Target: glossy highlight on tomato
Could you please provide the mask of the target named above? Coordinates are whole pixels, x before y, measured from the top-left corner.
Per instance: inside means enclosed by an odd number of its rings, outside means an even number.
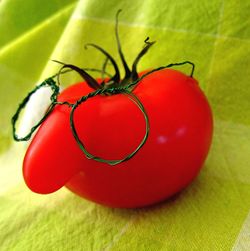
[[[205,96],[199,87],[197,81],[193,78],[173,69],[165,69],[150,74],[139,83],[133,91],[143,104],[148,115],[150,124],[150,131],[149,136],[145,144],[133,158],[118,165],[113,166],[87,159],[83,154],[72,135],[69,122],[70,108],[66,106],[56,106],[52,112],[42,124],[28,148],[23,165],[23,173],[26,183],[32,191],[45,194],[54,192],[64,185],[73,192],[89,200],[112,207],[122,207],[129,208],[146,206],[163,200],[178,192],[188,185],[198,174],[207,156],[212,139],[213,123],[211,109]],[[124,93],[108,96],[97,96],[80,105],[75,114],[75,124],[80,138],[84,140],[87,149],[93,154],[109,159],[121,158],[133,150],[140,143],[145,131],[145,122],[142,114],[136,105]],[[69,87],[62,92],[58,98],[59,101],[74,102],[91,91],[85,83],[79,83]]]

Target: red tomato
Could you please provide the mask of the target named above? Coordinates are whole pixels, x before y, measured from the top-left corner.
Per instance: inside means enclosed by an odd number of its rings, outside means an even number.
[[[165,69],[153,73],[144,78],[133,91],[141,101],[144,106],[149,118],[150,128],[149,136],[144,146],[129,160],[114,166],[87,159],[77,144],[72,134],[69,121],[70,107],[57,105],[40,127],[29,147],[24,160],[23,169],[24,178],[31,191],[44,194],[53,192],[65,185],[69,189],[75,193],[89,200],[109,206],[130,208],[148,205],[164,200],[186,187],[198,174],[207,156],[211,142],[213,127],[212,114],[207,100],[198,85],[196,80],[178,71],[170,69]],[[97,96],[88,100],[76,109],[74,119],[75,125],[78,133],[90,153],[108,159],[120,159],[134,150],[141,141],[145,132],[145,121],[143,115],[136,105],[123,93],[110,96]],[[59,101],[65,101],[74,102],[91,91],[83,82],[69,87],[60,94]]]

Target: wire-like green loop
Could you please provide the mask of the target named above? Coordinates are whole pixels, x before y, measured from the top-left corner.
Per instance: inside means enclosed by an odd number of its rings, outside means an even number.
[[[125,86],[126,89],[130,89],[132,86],[132,88],[136,86],[140,81],[149,75],[155,72],[165,69],[170,68],[176,66],[181,66],[187,64],[191,65],[192,69],[191,70],[190,77],[194,78],[193,77],[194,70],[195,68],[195,64],[190,61],[183,61],[185,62],[176,63],[172,63],[165,66],[163,66],[159,67],[147,72],[140,77],[136,80]]]
[[[88,159],[92,159],[99,162],[114,165],[121,163],[128,160],[134,156],[145,143],[148,137],[149,131],[149,119],[147,114],[143,105],[137,96],[129,91],[122,88],[112,88],[112,90],[106,89],[108,90],[103,90],[102,94],[103,93],[107,92],[118,93],[122,93],[126,95],[136,104],[143,114],[144,115],[145,123],[145,134],[141,142],[134,151],[123,158],[121,159],[114,159],[110,160],[95,156],[89,152],[88,151],[85,146],[81,139],[79,137],[75,126],[74,119],[74,114],[77,107],[88,99],[97,95],[100,94],[100,91],[96,91],[89,94],[91,95],[84,96],[76,102],[72,108],[70,115],[70,124],[73,135],[76,141],[80,148]]]
[[[54,80],[52,78],[48,78],[40,84],[38,85],[31,91],[28,94],[21,103],[20,103],[16,112],[12,118],[11,123],[12,121],[12,126],[13,136],[16,141],[26,141],[30,139],[33,133],[42,123],[45,119],[50,113],[53,109],[56,104],[56,100],[59,93],[59,88],[56,84]],[[16,123],[22,110],[25,108],[31,97],[36,91],[45,86],[46,86],[50,87],[53,92],[50,98],[51,99],[51,103],[49,107],[44,115],[40,121],[31,128],[29,133],[27,135],[23,137],[19,137],[16,133]]]
[[[134,156],[140,149],[145,143],[148,137],[149,131],[149,119],[147,114],[143,105],[139,99],[132,91],[137,84],[146,77],[151,74],[158,71],[175,66],[180,66],[186,64],[188,64],[192,66],[190,77],[194,77],[193,76],[195,65],[189,61],[185,61],[180,63],[174,63],[154,69],[144,74],[140,77],[134,81],[122,86],[107,86],[103,85],[101,89],[98,89],[82,97],[74,103],[69,103],[68,101],[58,102],[57,99],[59,92],[59,87],[53,79],[59,75],[69,71],[60,72],[47,79],[37,86],[31,91],[27,95],[18,107],[16,112],[12,118],[12,125],[13,137],[15,141],[25,141],[29,140],[34,132],[42,123],[51,112],[56,105],[66,105],[71,108],[70,117],[70,124],[73,135],[78,145],[88,159],[92,159],[102,163],[106,163],[111,165],[115,165],[123,162],[128,160]],[[144,116],[145,122],[145,134],[141,142],[134,151],[126,156],[122,159],[112,159],[110,160],[95,156],[88,152],[83,143],[79,137],[74,123],[74,113],[78,106],[83,103],[88,99],[96,96],[101,94],[111,94],[109,95],[122,94],[127,95],[137,106],[140,109]],[[19,137],[16,133],[16,124],[19,117],[20,113],[25,107],[29,101],[32,95],[39,89],[46,86],[50,87],[53,93],[50,98],[51,102],[49,107],[44,115],[40,121],[32,127],[27,135],[23,137]]]

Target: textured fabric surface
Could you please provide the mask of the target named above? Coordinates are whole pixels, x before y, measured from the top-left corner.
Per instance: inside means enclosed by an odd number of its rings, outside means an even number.
[[[1,0],[0,5],[0,101],[1,108],[0,119],[0,251],[53,250],[115,250],[153,250],[235,250],[250,250],[250,76],[249,72],[250,62],[250,2],[246,0],[210,0],[193,1],[189,0],[131,0],[109,1],[87,0],[76,1],[70,0],[49,0],[41,1]],[[190,60],[196,64],[195,75],[211,103],[215,119],[215,129],[212,147],[203,169],[194,182],[183,191],[169,200],[149,208],[129,210],[107,208],[79,198],[64,188],[53,194],[44,196],[32,193],[25,185],[22,178],[22,160],[27,144],[12,142],[10,120],[23,96],[40,80],[53,74],[59,67],[50,60],[55,59],[88,67],[100,67],[104,60],[99,53],[92,49],[84,50],[84,43],[91,42],[101,45],[117,57],[114,34],[114,15],[119,8],[123,9],[120,19],[120,35],[128,62],[132,62],[147,35],[157,42],[141,62],[140,69],[165,65],[169,63]],[[70,75],[64,79],[64,86],[76,81],[76,75]],[[37,115],[35,110],[31,110],[30,117]],[[190,70],[183,66],[182,71]]]

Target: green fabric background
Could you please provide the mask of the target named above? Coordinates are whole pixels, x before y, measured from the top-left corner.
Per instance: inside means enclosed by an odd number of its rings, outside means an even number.
[[[6,251],[47,250],[84,250],[139,250],[210,250],[250,250],[250,85],[250,2],[246,0],[237,1],[233,0],[149,0],[145,1],[135,0],[106,1],[90,0],[75,1],[71,0],[14,0],[1,0],[0,5],[0,103],[1,107],[0,120],[0,250]],[[59,67],[50,59],[56,59],[86,67],[101,66],[103,59],[99,53],[92,49],[84,50],[84,43],[91,42],[101,45],[117,57],[114,34],[114,15],[119,8],[123,9],[120,19],[120,35],[128,62],[132,62],[147,35],[157,42],[141,62],[139,69],[159,66],[174,62],[189,60],[196,64],[195,76],[208,97],[213,109],[215,120],[215,129],[212,147],[205,165],[197,179],[185,190],[171,199],[149,208],[129,210],[107,208],[79,198],[63,188],[54,194],[43,196],[30,192],[23,182],[22,175],[22,158],[27,144],[12,142],[10,120],[23,96],[39,81],[55,72]],[[75,81],[76,75],[70,75],[64,79],[65,86]],[[182,71],[189,71],[184,66]]]

